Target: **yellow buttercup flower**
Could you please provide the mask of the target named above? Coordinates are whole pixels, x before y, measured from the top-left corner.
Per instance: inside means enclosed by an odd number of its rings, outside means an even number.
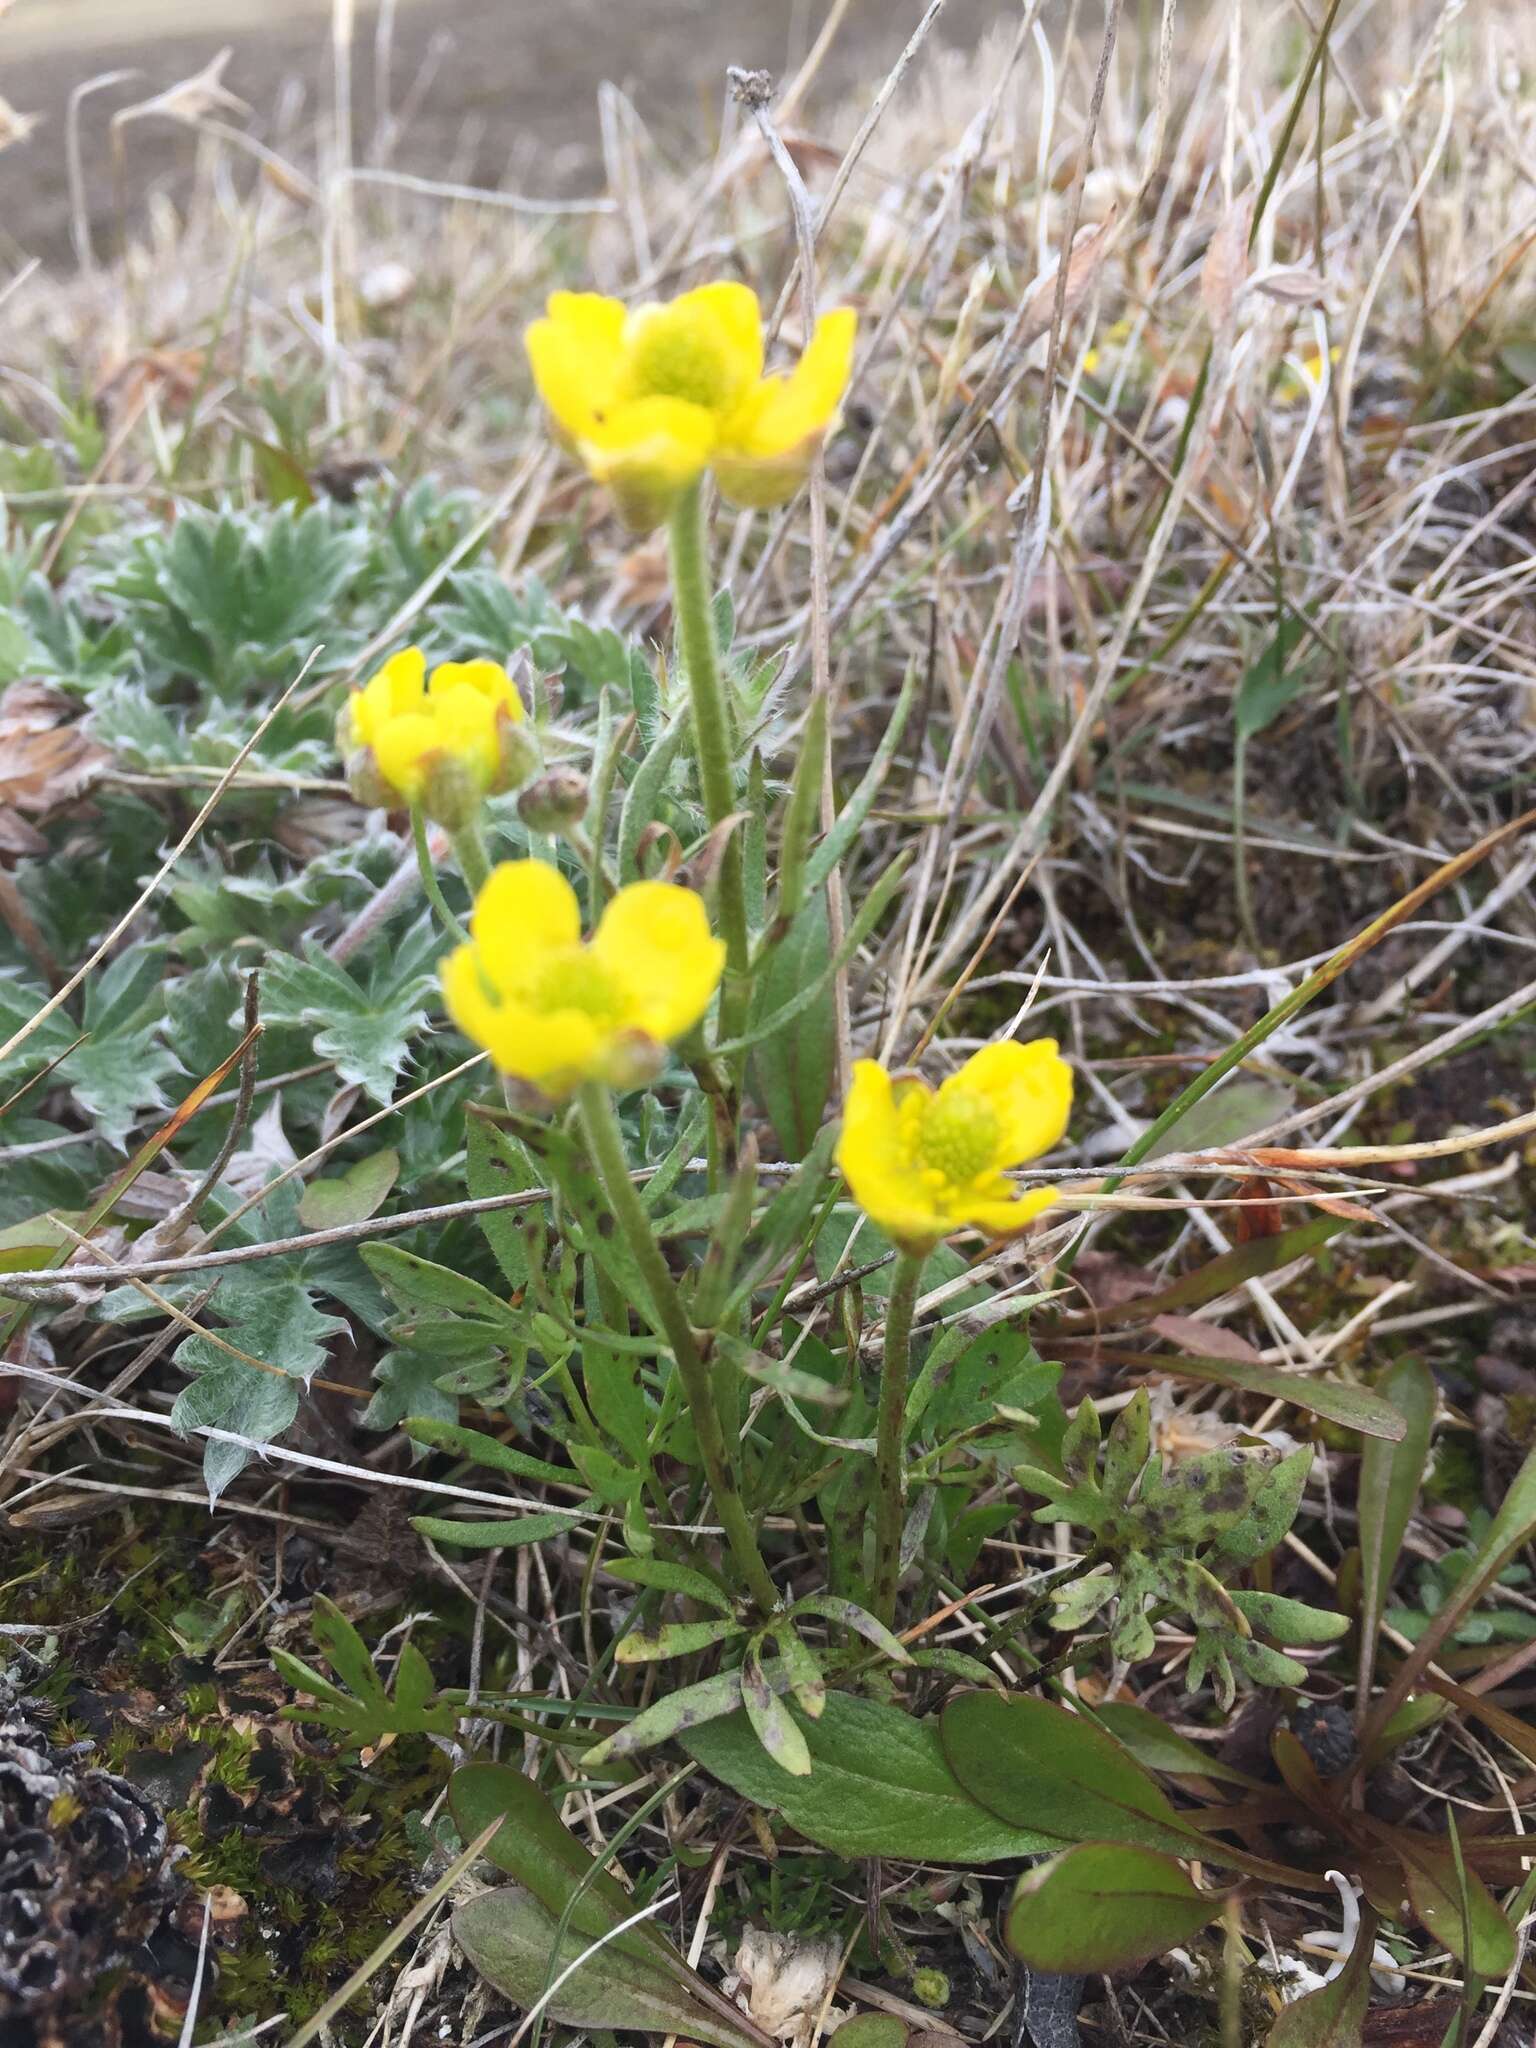
[[[1301,358],[1299,375],[1289,361],[1284,365],[1274,391],[1275,402],[1292,407],[1310,398],[1322,381],[1324,373],[1323,353],[1314,346]],[[1327,359],[1329,366],[1336,366],[1341,357],[1341,348],[1334,346],[1329,349]]]
[[[1019,1191],[1004,1171],[1038,1157],[1059,1142],[1066,1129],[1072,1098],[1072,1076],[1053,1039],[1020,1043],[1008,1041],[983,1048],[935,1090],[917,1077],[893,1078],[873,1060],[856,1062],[836,1158],[856,1201],[877,1225],[906,1250],[923,1253],[957,1230],[970,1225],[994,1238],[1015,1234],[1056,1199],[1054,1190]]]
[[[761,319],[757,297],[747,286],[723,281],[629,311],[620,301],[590,293],[554,292],[545,315],[527,329],[526,343],[537,387],[558,428],[594,476],[612,490],[624,519],[642,530],[660,523],[681,491],[713,467],[725,496],[741,505],[772,505],[789,498],[806,475],[817,446],[832,425],[848,383],[856,328],[855,313],[839,308],[821,316],[799,363],[790,373],[764,376]]]
[[[443,965],[443,984],[448,1012],[465,1035],[487,1050],[500,1070],[558,1099],[589,1079],[627,1086],[655,1072],[660,1047],[684,1035],[702,1018],[721,978],[726,948],[712,935],[702,898],[689,888],[653,880],[626,885],[609,901],[590,940],[582,941],[577,895],[557,868],[532,859],[498,865],[480,891],[470,921],[471,941],[453,951]]]
[[[417,807],[452,830],[466,825],[487,795],[502,792],[524,779],[535,763],[537,748],[523,727],[527,713],[515,684],[502,666],[489,660],[443,663],[428,673],[422,650],[412,646],[393,656],[365,686],[352,693],[339,721],[338,742],[359,798],[373,803]]]

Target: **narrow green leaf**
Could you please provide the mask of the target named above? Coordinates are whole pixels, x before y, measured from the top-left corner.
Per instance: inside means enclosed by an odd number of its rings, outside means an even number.
[[[1255,1631],[1275,1642],[1296,1645],[1316,1645],[1337,1641],[1349,1632],[1350,1618],[1345,1614],[1320,1610],[1296,1600],[1263,1592],[1235,1590],[1229,1597]]]
[[[364,1701],[384,1699],[385,1689],[375,1667],[371,1653],[358,1631],[338,1606],[324,1595],[316,1595],[311,1628],[316,1643],[324,1653],[328,1662],[352,1694]]]
[[[516,1329],[516,1314],[503,1299],[477,1281],[390,1243],[372,1242],[361,1246],[362,1258],[393,1300],[405,1309],[427,1308],[475,1317],[495,1325]]]
[[[802,1160],[812,1147],[829,1099],[836,1060],[836,1019],[833,981],[823,974],[831,950],[825,896],[816,896],[801,910],[792,926],[755,975],[749,1035],[754,1041],[750,1068],[754,1092],[761,1101],[786,1159]],[[815,999],[795,1012],[799,991],[814,985]],[[761,1031],[765,1020],[776,1020],[772,1031]]]
[[[1404,1537],[1418,1501],[1438,1399],[1434,1378],[1422,1360],[1408,1357],[1393,1365],[1377,1384],[1377,1392],[1395,1408],[1404,1421],[1404,1436],[1393,1445],[1376,1438],[1365,1443],[1360,1467],[1358,1500],[1361,1567],[1359,1690],[1363,1700],[1369,1698],[1382,1619]]]
[[[1240,678],[1234,700],[1234,721],[1238,734],[1250,739],[1265,730],[1301,692],[1306,682],[1306,667],[1290,668],[1292,657],[1307,638],[1307,621],[1297,613],[1287,610],[1281,617],[1277,630],[1257,659]]]
[[[1180,1123],[1176,1137],[1170,1132],[1146,1154],[1149,1161],[1172,1153],[1212,1150],[1231,1145],[1276,1121],[1295,1105],[1293,1091],[1261,1076],[1236,1075],[1195,1105]]]
[[[412,1527],[435,1542],[452,1544],[469,1549],[487,1549],[519,1546],[569,1534],[573,1526],[572,1517],[559,1514],[532,1514],[521,1518],[505,1520],[465,1521],[423,1516],[410,1518]]]
[[[750,1030],[738,1039],[726,1041],[715,1047],[716,1056],[731,1056],[772,1040],[821,997],[838,972],[850,962],[869,937],[895,895],[911,857],[903,852],[888,865],[870,890],[836,954],[829,958],[823,957],[816,975],[799,985],[798,992],[768,1014],[756,1017]]]
[[[729,1670],[664,1697],[586,1752],[588,1766],[597,1767],[608,1761],[632,1755],[676,1737],[688,1747],[692,1732],[705,1724],[733,1713],[741,1704],[740,1673]]]
[[[793,1613],[815,1615],[856,1632],[876,1646],[896,1664],[909,1664],[912,1660],[904,1645],[878,1618],[854,1601],[832,1595],[810,1595],[796,1603]]]
[[[766,1755],[783,1771],[795,1777],[808,1777],[811,1771],[811,1758],[806,1738],[765,1678],[756,1658],[749,1653],[741,1672],[742,1698],[747,1720]]]
[[[806,864],[805,885],[807,895],[823,887],[854,841],[877,798],[900,741],[914,699],[917,683],[916,664],[909,667],[899,696],[864,777],[839,814],[832,829],[812,853]]]
[[[429,1417],[411,1415],[402,1425],[413,1440],[430,1448],[444,1450],[466,1458],[477,1464],[523,1479],[568,1484],[575,1483],[578,1476],[572,1468],[558,1466],[520,1451],[481,1431]]]
[[[615,1561],[607,1567],[610,1575],[630,1583],[675,1593],[715,1608],[723,1614],[730,1615],[734,1607],[729,1595],[702,1572],[686,1566],[655,1558],[627,1558]]]
[[[544,1185],[524,1146],[489,1120],[471,1109],[466,1115],[466,1186],[471,1199],[480,1200],[534,1190]],[[511,1290],[520,1290],[528,1284],[528,1212],[519,1208],[480,1212],[478,1223]]]
[[[690,1654],[745,1633],[744,1625],[728,1618],[708,1620],[665,1623],[652,1634],[634,1630],[620,1639],[614,1650],[615,1660],[621,1664],[661,1661]]]
[[[660,801],[670,771],[690,728],[686,707],[677,713],[660,737],[652,743],[638,767],[626,793],[621,810],[618,840],[618,869],[621,886],[639,879],[638,847],[647,827],[658,818]]]

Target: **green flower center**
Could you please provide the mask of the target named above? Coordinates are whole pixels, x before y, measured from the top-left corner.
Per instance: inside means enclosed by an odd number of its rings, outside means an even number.
[[[575,1010],[600,1024],[617,1022],[621,1009],[621,996],[610,975],[586,949],[573,948],[569,952],[550,961],[538,977],[532,993],[534,1006],[542,1011]]]
[[[918,1139],[919,1160],[923,1167],[939,1172],[951,1185],[964,1186],[995,1165],[1000,1132],[998,1118],[984,1096],[959,1090],[939,1093],[926,1109]]]
[[[663,312],[644,320],[632,346],[631,365],[635,396],[664,396],[687,401],[712,411],[724,408],[734,396],[735,381],[730,366],[711,334],[693,321],[674,320]]]

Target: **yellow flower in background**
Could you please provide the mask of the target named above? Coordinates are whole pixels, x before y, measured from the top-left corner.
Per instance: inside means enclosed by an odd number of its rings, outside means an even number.
[[[1310,398],[1322,381],[1324,368],[1322,352],[1314,346],[1301,358],[1299,375],[1289,360],[1283,367],[1275,387],[1274,396],[1276,402],[1286,406],[1296,405]],[[1335,367],[1341,358],[1341,349],[1336,345],[1328,350],[1328,364]]]
[[[808,472],[815,450],[833,423],[849,380],[856,327],[854,312],[841,308],[822,315],[798,364],[790,373],[764,377],[761,317],[756,295],[745,285],[723,281],[629,311],[620,301],[590,293],[555,292],[544,316],[527,328],[526,343],[536,385],[558,428],[593,476],[610,488],[627,523],[642,529],[661,523],[680,493],[712,467],[727,498],[741,505],[772,505],[789,498]]]
[[[498,865],[478,895],[470,921],[471,942],[454,949],[443,965],[443,984],[448,1012],[463,1033],[488,1051],[499,1069],[553,1097],[565,1096],[587,1079],[628,1086],[656,1071],[659,1048],[683,1035],[702,1019],[722,975],[726,948],[712,934],[702,898],[691,889],[652,880],[627,885],[611,898],[590,940],[583,941],[576,893],[556,867],[523,859]]]
[[[523,727],[527,713],[515,684],[503,666],[488,660],[443,663],[428,673],[422,650],[413,646],[393,656],[365,686],[353,692],[341,716],[338,741],[360,800],[418,808],[453,830],[467,823],[486,797],[515,786],[534,766],[537,749]]]
[[[935,1090],[916,1077],[894,1079],[874,1061],[856,1062],[836,1158],[857,1203],[903,1249],[923,1253],[963,1226],[971,1226],[994,1238],[1015,1234],[1057,1198],[1053,1189],[1022,1192],[1006,1178],[1006,1170],[1038,1157],[1059,1142],[1066,1129],[1072,1098],[1072,1076],[1054,1040],[1010,1041],[983,1048]]]

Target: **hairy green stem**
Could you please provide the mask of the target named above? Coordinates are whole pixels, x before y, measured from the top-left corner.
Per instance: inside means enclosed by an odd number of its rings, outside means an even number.
[[[456,862],[473,899],[477,898],[490,876],[491,867],[479,821],[472,821],[459,830],[450,833],[450,841]]]
[[[654,1326],[671,1350],[677,1364],[718,1519],[746,1587],[764,1616],[772,1613],[778,1604],[774,1586],[762,1557],[739,1490],[733,1453],[725,1438],[707,1364],[672,1275],[651,1228],[650,1219],[633,1185],[611,1096],[602,1084],[586,1083],[578,1099],[583,1128],[611,1211],[648,1291]]]
[[[903,1251],[896,1261],[886,1313],[877,1436],[875,1515],[876,1561],[872,1611],[888,1628],[893,1624],[900,1571],[900,1548],[905,1519],[903,1481],[906,1403],[910,1376],[910,1343],[913,1318],[926,1254]]]
[[[412,835],[423,891],[446,934],[457,943],[467,943],[467,935],[443,895],[435,870],[424,816],[419,807],[413,806],[410,812]]]
[[[694,740],[706,810],[713,829],[735,812],[734,741],[714,625],[708,570],[708,551],[701,484],[695,484],[681,494],[669,519],[669,552],[676,629],[689,684]],[[740,1035],[744,1027],[749,959],[749,937],[741,847],[738,833],[732,832],[720,858],[719,917],[727,951],[726,985],[722,998],[721,1032],[726,1041]]]

